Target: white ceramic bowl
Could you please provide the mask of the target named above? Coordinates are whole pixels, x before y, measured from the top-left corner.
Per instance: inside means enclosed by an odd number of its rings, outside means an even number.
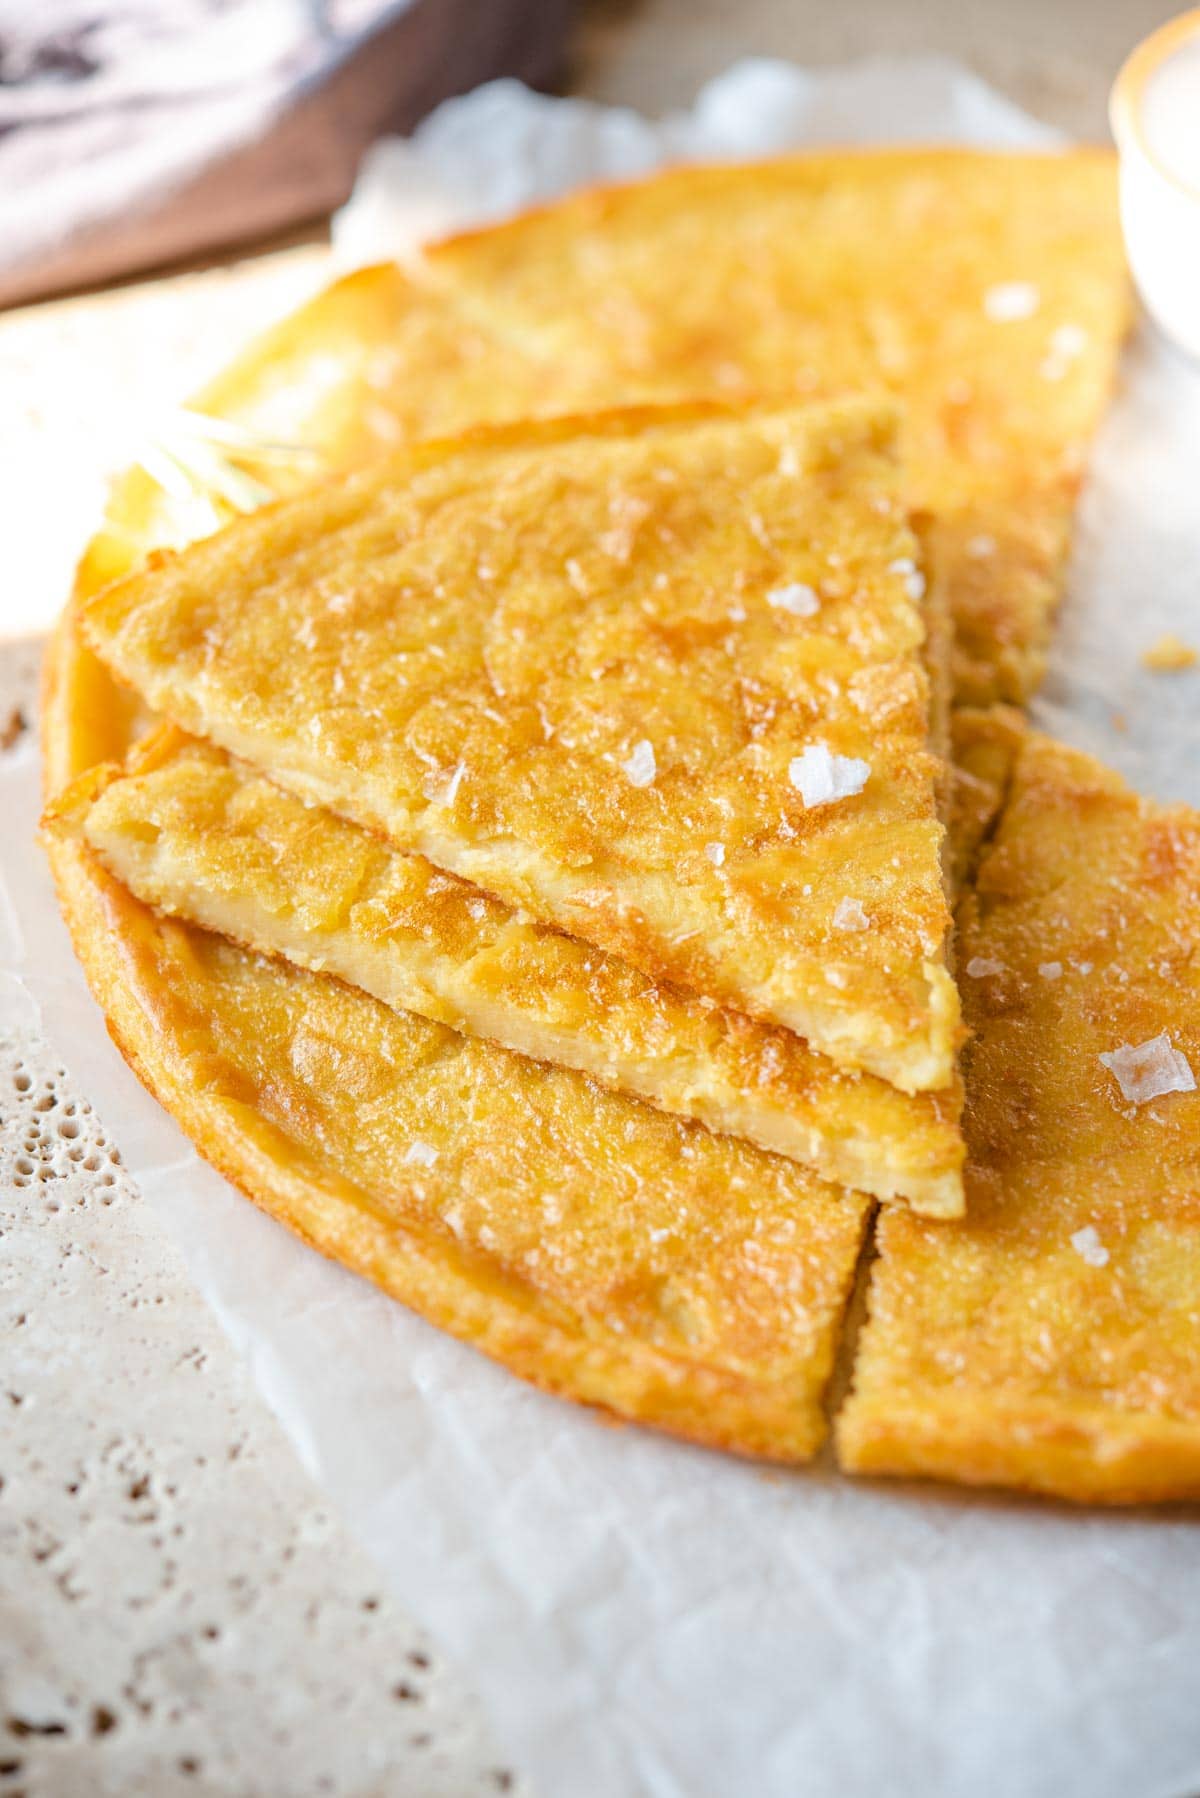
[[[1165,333],[1188,354],[1200,360],[1200,8],[1171,20],[1143,41],[1125,62],[1111,91],[1110,118],[1119,153],[1121,213],[1130,268],[1147,309]]]

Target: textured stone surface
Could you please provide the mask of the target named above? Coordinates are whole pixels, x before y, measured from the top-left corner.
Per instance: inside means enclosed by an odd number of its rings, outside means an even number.
[[[480,1798],[518,1788],[461,1681],[439,1664],[433,1646],[382,1591],[372,1567],[322,1503],[186,1275],[177,1253],[123,1169],[119,1150],[58,1059],[0,990],[0,1793],[6,1798],[155,1798],[210,1792],[249,1798]],[[0,651],[0,716],[34,722],[36,657],[30,647]],[[12,727],[9,754],[33,761],[32,730]]]

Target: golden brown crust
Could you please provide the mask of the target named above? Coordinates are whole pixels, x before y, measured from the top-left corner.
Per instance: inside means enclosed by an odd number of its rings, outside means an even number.
[[[658,398],[712,391],[726,398],[889,389],[905,401],[904,456],[916,509],[929,514],[933,578],[949,592],[957,629],[956,689],[961,701],[1021,700],[1038,683],[1083,454],[1104,406],[1130,308],[1116,197],[1115,159],[1105,150],[1020,155],[963,150],[889,149],[795,155],[762,164],[674,168],[633,184],[587,190],[496,227],[463,235],[427,253],[421,274],[493,327],[539,348],[625,397]]]
[[[275,1217],[447,1329],[548,1389],[735,1452],[803,1460],[824,1434],[820,1398],[870,1201],[830,1190],[786,1163],[735,1144],[709,1149],[720,1141],[560,1073],[531,1087],[493,1069],[479,1079],[480,1144],[457,1248],[428,1187],[398,1175],[396,1133],[410,1122],[393,1074],[416,1044],[450,1039],[437,1025],[402,1019],[334,982],[263,962],[186,927],[161,921],[116,884],[78,842],[59,838],[47,844],[65,918],[114,1038],[143,1080],[221,1171]],[[73,619],[85,599],[157,543],[169,526],[152,492],[135,475],[122,480],[110,509],[121,525],[92,547],[48,657],[42,741],[49,790],[128,750],[141,719],[78,637]],[[276,389],[310,406],[291,434],[352,456],[326,398],[338,386],[308,370],[358,326],[362,290],[350,283],[333,292],[334,322],[318,311],[293,333],[284,330],[222,387],[223,410],[244,420]],[[627,1256],[629,1177],[622,1155],[638,1167],[643,1122],[664,1156],[653,1189],[686,1199],[684,1241],[641,1239],[642,1261]],[[588,1228],[597,1255],[625,1256],[632,1276],[628,1285],[589,1256],[587,1241],[546,1215],[541,1197],[570,1173],[569,1205],[621,1198],[620,1223]],[[358,1109],[331,1100],[328,1063],[296,1057],[296,1042],[322,1038],[363,1049],[339,1068]],[[513,1169],[505,1235],[478,1207],[493,1201],[495,1156]],[[519,1112],[522,1127],[486,1132],[489,1095],[498,1090]],[[741,1222],[759,1246],[749,1252],[728,1204],[729,1185],[751,1167]],[[366,1115],[378,1166],[363,1171],[359,1126]],[[703,1175],[688,1182],[688,1143],[702,1143]],[[569,1106],[580,1105],[604,1125],[592,1138]],[[523,1261],[534,1233],[543,1258],[532,1272]],[[751,1264],[778,1219],[761,1265],[774,1293]],[[540,1140],[528,1146],[520,1130],[535,1127]],[[565,1092],[567,1110],[546,1103]],[[582,1175],[571,1156],[589,1156]],[[475,1055],[503,1056],[476,1043]]]
[[[961,1215],[961,1091],[907,1097],[872,1076],[840,1071],[791,1033],[730,1013],[679,989],[653,983],[612,957],[516,915],[496,900],[320,808],[308,806],[224,754],[166,726],[141,741],[122,770],[111,764],[82,775],[49,809],[49,828],[84,842],[114,877],[154,909],[222,933],[245,946],[338,975],[396,1009],[410,1010],[539,1059],[574,1068],[672,1112],[699,1120],[814,1168],[822,1177],[886,1198],[905,1197],[927,1215]]]
[[[360,1201],[342,1192],[327,1200],[328,1172],[301,1158],[288,1127],[262,1123],[236,1102],[242,1056],[227,1052],[222,1065],[236,1097],[213,1097],[196,1083],[184,1040],[162,1041],[150,1016],[123,986],[122,943],[154,928],[162,984],[186,983],[189,963],[179,947],[200,935],[154,924],[146,910],[120,892],[77,844],[59,841],[49,850],[81,957],[132,1062],[143,1062],[147,1082],[231,1177],[269,1211],[376,1278],[384,1271],[356,1227]],[[1126,1420],[1107,1399],[1083,1414],[1076,1392],[1043,1400],[1018,1383],[1011,1409],[993,1393],[983,1399],[980,1427],[955,1410],[951,1390],[915,1414],[906,1394],[894,1387],[869,1425],[876,1452],[894,1470],[1025,1485],[1081,1498],[1173,1497],[1195,1492],[1195,1429],[1190,1414],[1168,1420],[1155,1406],[1152,1356],[1130,1397],[1142,1405]],[[373,270],[340,284],[246,356],[211,408],[250,423],[274,393],[294,395],[297,414],[284,435],[323,444],[333,466],[386,444],[390,418],[406,416],[405,380],[362,385],[362,358],[406,335],[412,292],[394,270]],[[53,791],[97,761],[124,756],[137,718],[103,668],[66,627],[59,632],[48,661],[44,731],[48,790]],[[115,528],[98,539],[81,572],[80,595],[127,571],[144,548],[174,537],[154,490],[137,475],[123,478],[111,509]],[[1025,665],[1020,631],[1010,633],[1007,672],[998,679],[988,664],[1004,619],[1013,619],[1006,545],[988,585],[974,603],[985,612],[995,594],[998,617],[982,629],[966,660],[975,692],[991,694]],[[517,1342],[518,1328],[493,1352],[519,1371],[581,1397],[573,1344],[562,1351],[542,1319],[534,1332]],[[1044,540],[1040,524],[1020,562],[1027,599],[1014,616],[1040,621],[1049,568],[1063,532]],[[1192,1274],[1181,1214],[1164,1228],[1150,1267],[1176,1297]],[[729,1410],[684,1419],[684,1431],[740,1448],[747,1417],[736,1406],[732,1429]],[[390,1270],[398,1297],[425,1305],[424,1257],[403,1245]],[[473,415],[455,416],[457,375],[439,382],[435,430],[455,430]],[[1053,490],[1050,510],[1035,484],[1025,496],[1025,515],[1061,518],[1065,488]],[[943,1245],[928,1277],[936,1288],[949,1235],[929,1229],[927,1240]],[[1008,495],[1001,510],[1005,527],[1019,526],[1023,508]],[[449,1279],[438,1301],[453,1310],[462,1287]],[[663,1427],[671,1427],[669,1402],[646,1408]],[[1169,839],[1155,850],[1151,872],[1170,861]],[[1071,1093],[1055,1086],[1051,1095],[1071,1115]],[[495,366],[488,384],[502,396],[503,366]],[[1072,1300],[1085,1316],[1095,1292]],[[1103,800],[1108,780],[1097,775],[1091,783]],[[967,1382],[968,1405],[978,1411],[979,1395]],[[965,554],[970,541],[965,526],[958,534]],[[1107,1271],[1080,1265],[1088,1278]]]
[[[270,436],[318,442],[336,467],[416,437],[453,433],[475,422],[713,393],[728,400],[888,388],[904,399],[915,508],[928,515],[933,587],[947,594],[957,623],[956,697],[971,704],[1023,699],[1038,681],[1084,453],[1105,403],[1130,309],[1110,154],[1086,149],[1049,156],[892,150],[788,157],[767,165],[673,170],[627,187],[594,190],[435,249],[411,276],[386,266],[347,276],[252,347],[197,403]],[[157,543],[181,542],[188,528],[144,475],[128,476],[88,557],[92,585],[123,570],[151,506],[158,514]],[[1030,284],[1038,300],[1029,316],[989,317],[984,302],[1010,311]]]
[[[729,1144],[689,1190],[689,1200],[721,1210],[710,1249],[730,1262],[724,1273],[710,1254],[701,1211],[690,1212],[700,1313],[691,1314],[692,1293],[669,1286],[671,1268],[690,1265],[686,1244],[640,1243],[662,1266],[630,1260],[631,1284],[598,1276],[577,1242],[561,1235],[526,1182],[508,1220],[563,1252],[533,1276],[516,1265],[529,1244],[480,1240],[490,1221],[478,1215],[463,1221],[465,1247],[449,1241],[444,1218],[421,1209],[422,1187],[397,1183],[394,1132],[404,1126],[386,1056],[365,1051],[357,1065],[360,1081],[389,1084],[375,1111],[386,1170],[351,1184],[343,1170],[359,1166],[359,1142],[346,1109],[327,1111],[322,1070],[294,1065],[292,1022],[285,1056],[278,1026],[301,1006],[310,1028],[350,1043],[388,1040],[394,1067],[415,1042],[448,1038],[436,1025],[401,1019],[331,981],[268,965],[183,926],[161,922],[116,884],[78,842],[58,837],[47,845],[65,917],[114,1037],[139,1075],[221,1171],[279,1220],[437,1322],[546,1388],[724,1448],[787,1459],[807,1457],[824,1433],[819,1401],[869,1202],[833,1192],[777,1159]],[[245,357],[200,400],[211,409],[272,434],[318,445],[331,464],[356,460],[379,443],[378,418],[362,401],[363,359],[407,337],[411,290],[394,270],[375,270],[340,283]],[[43,739],[48,793],[127,751],[142,719],[75,632],[74,617],[86,598],[178,531],[162,496],[137,471],[121,479],[110,502],[108,523],[83,560],[73,604],[47,654]],[[610,1109],[585,1176],[572,1181],[572,1204],[595,1192],[628,1198],[617,1145],[629,1129],[635,1167],[644,1117],[652,1139],[675,1150],[709,1138],[561,1074],[553,1077],[580,1105]],[[751,1271],[745,1293],[727,1290],[742,1257],[726,1217],[728,1184],[744,1166],[766,1171],[750,1181],[754,1228],[769,1232],[778,1206],[781,1241],[765,1251],[767,1274],[783,1255],[781,1301]],[[585,1146],[576,1122],[539,1109],[547,1086],[498,1083],[524,1115],[552,1126],[550,1143],[528,1158],[534,1178],[571,1171],[570,1140]],[[521,1135],[501,1129],[483,1142],[489,1165],[496,1152],[520,1155]],[[814,1225],[800,1258],[785,1243],[808,1207]],[[594,1231],[598,1253],[623,1242],[622,1225]],[[276,1058],[263,1085],[263,1051],[274,1017]],[[668,1164],[657,1187],[681,1194],[680,1169]],[[260,986],[265,1002],[258,1011],[237,1000]],[[439,385],[438,404],[450,405],[453,371]]]
[[[1200,1073],[1200,814],[1140,801],[1116,776],[1081,754],[1031,735],[1020,751],[1005,812],[960,915],[964,999],[974,1036],[967,1053],[968,1217],[949,1232],[898,1216],[881,1220],[867,1327],[860,1339],[853,1392],[837,1423],[840,1460],[851,1471],[931,1474],[974,1483],[1003,1483],[1084,1501],[1123,1503],[1200,1496],[1200,1370],[1194,1340],[1200,1293],[1200,1093],[1184,1089],[1132,1104],[1100,1056],[1161,1035]]]
[[[820,1401],[870,1202],[826,1186],[781,1160],[656,1114],[562,1070],[544,1069],[420,1019],[398,1015],[333,980],[257,958],[202,932],[155,918],[68,841],[56,842],[52,857],[65,917],[116,1042],[141,1078],[218,1168],[283,1223],[429,1318],[545,1388],[717,1446],[783,1460],[807,1459],[824,1435]]]
[[[795,1031],[841,1065],[870,1070],[908,1092],[951,1084],[959,1031],[957,998],[943,959],[949,919],[939,873],[940,848],[915,550],[898,498],[890,412],[863,401],[732,418],[689,407],[476,432],[455,443],[424,445],[260,513],[102,593],[83,618],[89,642],[159,712],[457,875],[665,979]],[[804,757],[833,755],[862,767],[866,790],[810,806],[794,773]]]

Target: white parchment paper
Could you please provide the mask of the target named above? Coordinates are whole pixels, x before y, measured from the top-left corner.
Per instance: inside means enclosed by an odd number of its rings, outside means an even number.
[[[22,847],[0,868],[0,1020],[37,1017],[87,1089],[310,1470],[367,1545],[404,1603],[427,1622],[484,1695],[503,1745],[547,1798],[1189,1798],[1200,1789],[1200,1528],[1193,1514],[1102,1515],[936,1489],[846,1482],[829,1470],[774,1475],[597,1419],[532,1391],[297,1244],[209,1171],[112,1050],[69,950],[40,857]],[[443,107],[410,144],[379,147],[336,231],[346,261],[403,252],[431,231],[494,214],[597,174],[628,173],[672,156],[753,154],[792,143],[918,138],[1019,146],[1053,137],[955,66],[927,60],[810,74],[776,64],[743,64],[705,90],[692,113],[653,125],[628,113],[533,97],[506,83]],[[1083,503],[1070,590],[1039,717],[1064,738],[1098,752],[1150,793],[1200,802],[1200,675],[1151,676],[1137,655],[1162,629],[1200,641],[1200,377],[1144,331],[1133,346]],[[38,807],[32,749],[0,761],[8,844],[30,844]]]

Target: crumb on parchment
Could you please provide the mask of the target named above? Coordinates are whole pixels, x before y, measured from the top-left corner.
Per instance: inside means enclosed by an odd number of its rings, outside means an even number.
[[[1192,668],[1198,661],[1198,650],[1171,633],[1164,633],[1144,650],[1140,658],[1143,666],[1153,672],[1178,672]]]

